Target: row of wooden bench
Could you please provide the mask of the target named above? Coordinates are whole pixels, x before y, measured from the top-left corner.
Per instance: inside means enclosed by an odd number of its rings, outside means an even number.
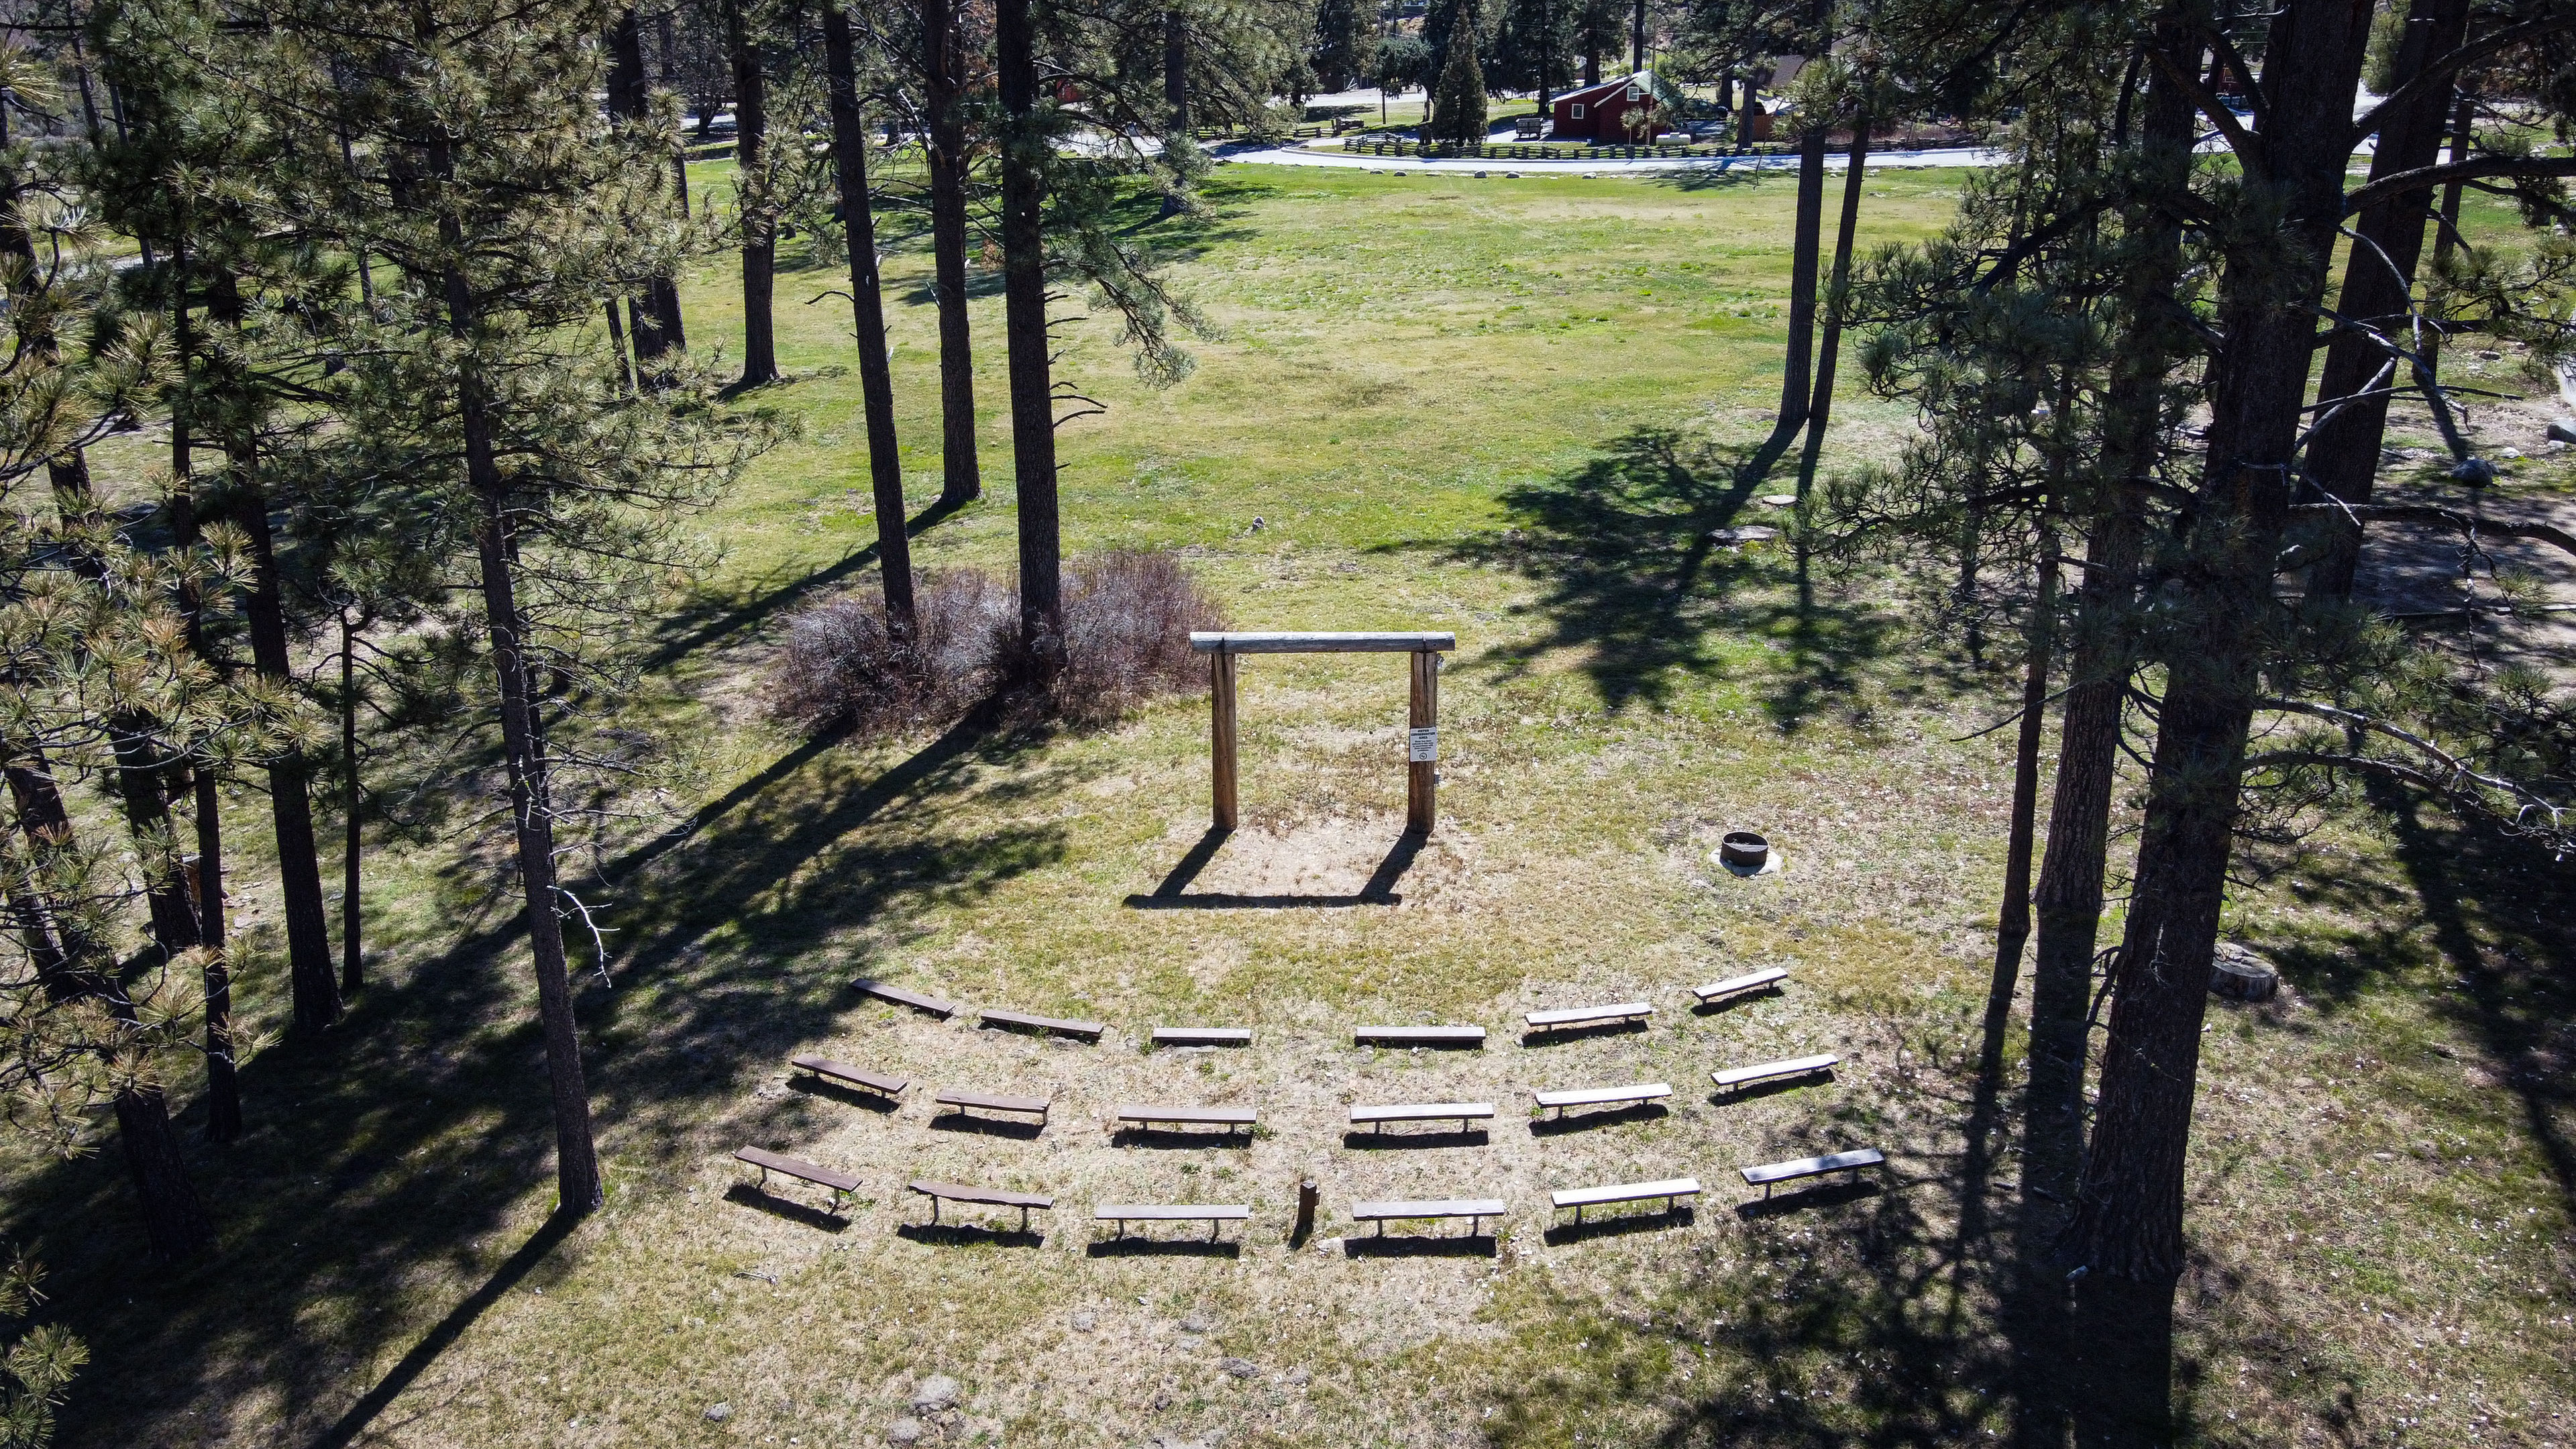
[[[1386,1222],[1467,1219],[1472,1236],[1485,1218],[1503,1216],[1508,1207],[1502,1199],[1441,1199],[1354,1203],[1350,1215],[1355,1222],[1374,1223],[1382,1236]],[[1559,1190],[1550,1194],[1551,1213],[1572,1209],[1579,1224],[1586,1208],[1662,1200],[1668,1213],[1703,1190],[1695,1178]],[[1094,1221],[1113,1223],[1122,1238],[1130,1222],[1205,1221],[1214,1237],[1228,1221],[1249,1221],[1252,1209],[1244,1204],[1096,1204]],[[967,1203],[1018,1209],[1023,1233],[1031,1211],[1052,1211],[1052,1196],[916,1178],[906,1190],[930,1199],[933,1224],[939,1224],[941,1203]],[[753,1145],[736,1149],[733,1157],[760,1170],[760,1187],[765,1191],[772,1172],[831,1190],[836,1212],[862,1187],[859,1178]],[[1739,1169],[1747,1184],[1763,1186],[1765,1199],[1783,1182],[1848,1170],[1856,1179],[1860,1169],[1884,1165],[1884,1155],[1876,1149],[1857,1150]]]
[[[1255,1108],[1132,1104],[1116,1107],[1115,1120],[1126,1126],[1216,1126],[1247,1132],[1258,1124]],[[1352,1105],[1349,1122],[1382,1132],[1390,1124],[1455,1120],[1464,1131],[1470,1121],[1492,1119],[1497,1111],[1491,1102]],[[1667,1083],[1651,1083],[1531,1093],[1536,1108],[1553,1111],[1560,1119],[1568,1107],[1644,1105],[1669,1097],[1674,1089]],[[1791,1080],[1832,1070],[1840,1061],[1835,1054],[1819,1054],[1712,1072],[1711,1079],[1722,1090],[1736,1090],[1768,1082]],[[792,1068],[892,1099],[900,1097],[911,1085],[909,1079],[879,1073],[819,1055],[807,1054],[791,1058]],[[1051,1099],[947,1089],[933,1095],[935,1106],[1036,1117],[1043,1126],[1051,1110]]]
[[[1487,1038],[1484,1027],[1464,1025],[1385,1025],[1354,1028],[1357,1045],[1481,1047]],[[1551,1033],[1644,1020],[1656,1011],[1651,1002],[1625,1002],[1525,1013],[1525,1022],[1532,1033]],[[1106,1032],[1106,1023],[987,1008],[976,1013],[979,1023],[1096,1041]],[[1248,1027],[1153,1027],[1150,1040],[1157,1046],[1249,1046],[1252,1034]],[[852,984],[863,993],[945,1019],[961,1010],[956,1003],[871,978],[861,978]],[[1784,968],[1767,969],[1691,989],[1702,1004],[1776,986],[1788,976]]]

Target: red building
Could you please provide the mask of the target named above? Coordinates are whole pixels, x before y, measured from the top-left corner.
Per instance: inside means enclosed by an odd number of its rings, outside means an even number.
[[[1663,128],[1664,88],[1650,69],[1557,96],[1553,103],[1554,138],[1620,144],[1649,139]]]

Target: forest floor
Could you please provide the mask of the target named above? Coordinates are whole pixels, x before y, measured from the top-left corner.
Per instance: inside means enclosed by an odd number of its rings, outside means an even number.
[[[2041,1257],[2017,1188],[2014,1100],[1975,1089],[2008,784],[2008,661],[1923,631],[1897,579],[1709,541],[1712,528],[1779,517],[1733,470],[1777,395],[1792,179],[1495,181],[1226,167],[1204,216],[1138,228],[1220,329],[1178,388],[1145,390],[1101,322],[1073,328],[1062,372],[1109,409],[1063,430],[1067,546],[1178,548],[1241,627],[1454,629],[1442,700],[1440,829],[1417,849],[1401,841],[1403,670],[1387,658],[1258,658],[1243,665],[1243,830],[1208,835],[1204,702],[1177,698],[1098,732],[950,731],[873,747],[800,738],[764,719],[761,683],[790,610],[873,579],[869,498],[845,303],[828,266],[781,277],[782,384],[749,397],[804,421],[707,520],[724,564],[641,630],[651,669],[631,717],[662,744],[669,813],[599,862],[613,954],[578,990],[610,1199],[579,1227],[552,1226],[551,1135],[529,984],[500,855],[476,838],[385,852],[370,868],[371,983],[327,1041],[266,1045],[245,1068],[249,1136],[192,1162],[223,1230],[219,1257],[172,1273],[150,1267],[115,1154],[10,1167],[7,1230],[51,1265],[53,1308],[95,1351],[63,1417],[67,1446],[931,1444],[1188,1445],[1788,1445],[2102,1439],[2138,1394],[2172,1393],[2189,1444],[2576,1444],[2576,1059],[2567,868],[2457,831],[2402,800],[2361,795],[2308,810],[2298,838],[2250,846],[2226,930],[2283,964],[2283,996],[2258,1010],[2212,1005],[2190,1182],[2191,1270],[2114,1348],[2042,1337],[2006,1307]],[[1007,568],[1014,545],[996,285],[976,274],[985,501],[918,525],[923,566]],[[900,419],[913,506],[937,495],[935,358],[924,254],[901,233],[888,266]],[[1096,1046],[1036,1040],[923,1017],[855,994],[866,975],[967,1002],[1107,1021]],[[284,992],[253,796],[243,795],[246,1012],[275,1027]],[[1254,1220],[1222,1241],[1104,1242],[1099,1201],[1248,1202]],[[1693,1210],[1569,1225],[1546,1212],[1548,1189],[1685,1175],[1709,1189]],[[1870,181],[1865,244],[1922,239],[1945,222],[1962,176],[1913,171]],[[1877,1179],[1750,1202],[1738,1166],[1865,1144],[1890,1156]],[[1232,1144],[1110,1130],[1118,1102],[1255,1104],[1262,1130]],[[1827,474],[1893,456],[1910,424],[1850,369]],[[1486,1235],[1354,1228],[1358,1199],[1500,1196]],[[1498,1105],[1482,1132],[1347,1136],[1349,1103],[1465,1099]],[[928,1227],[915,1176],[1054,1194],[1054,1212]],[[758,1193],[728,1153],[753,1142],[860,1176],[845,1217],[792,1185]],[[1529,1090],[1652,1080],[1675,1087],[1663,1109],[1538,1122]],[[927,1097],[946,1086],[1052,1096],[1043,1132],[933,1118]],[[913,1078],[898,1108],[789,1079],[787,1057],[814,1050]],[[1527,1041],[1522,1011],[1634,998],[1658,1007],[1645,1029]],[[1348,1029],[1371,1020],[1484,1024],[1481,1053],[1355,1050]],[[1843,1056],[1830,1078],[1720,1101],[1709,1070],[1811,1051]],[[688,290],[693,341],[735,351],[731,266],[714,258]],[[1738,881],[1706,859],[1724,829],[1766,831],[1785,870]],[[1786,989],[1702,1013],[1687,986],[1777,964]],[[1154,1024],[1249,1025],[1246,1050],[1147,1051]],[[1321,1185],[1316,1235],[1289,1241],[1298,1181]],[[2564,489],[2562,464],[2534,456],[2502,489]]]

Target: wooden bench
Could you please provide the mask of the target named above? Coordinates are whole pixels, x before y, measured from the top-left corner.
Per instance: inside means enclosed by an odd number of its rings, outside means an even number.
[[[1838,1064],[1839,1057],[1832,1054],[1820,1054],[1713,1072],[1712,1080],[1723,1091],[1761,1082],[1800,1077],[1830,1070]]]
[[[1248,1131],[1256,1125],[1256,1108],[1136,1105],[1120,1105],[1116,1110],[1117,1121],[1146,1127],[1158,1122],[1180,1125],[1209,1125]]]
[[[1152,1043],[1158,1046],[1250,1046],[1252,1037],[1251,1029],[1219,1027],[1154,1027],[1151,1034]]]
[[[985,1009],[979,1013],[980,1024],[986,1027],[1000,1026],[1020,1028],[1054,1034],[1096,1040],[1105,1032],[1105,1024],[1099,1022],[1054,1018],[998,1009]]]
[[[773,1172],[823,1187],[834,1193],[833,1210],[837,1213],[848,1199],[861,1185],[856,1177],[833,1171],[810,1162],[753,1146],[745,1146],[734,1150],[733,1158],[761,1169],[760,1189],[766,1192],[768,1175]]]
[[[1100,1204],[1095,1207],[1095,1222],[1117,1222],[1117,1237],[1125,1237],[1128,1221],[1206,1221],[1210,1224],[1212,1242],[1219,1237],[1222,1223],[1230,1221],[1248,1221],[1251,1211],[1248,1205],[1216,1205],[1194,1204],[1160,1205]]]
[[[1859,1169],[1884,1165],[1883,1153],[1876,1149],[1859,1149],[1840,1153],[1740,1169],[1747,1184],[1764,1186],[1764,1199],[1768,1199],[1774,1186],[1779,1183],[1848,1169],[1857,1183]]]
[[[941,1018],[953,1016],[958,1009],[955,1003],[870,978],[860,978],[853,982],[854,988],[864,993],[895,1004],[911,1007]]]
[[[1028,1214],[1030,1210],[1053,1210],[1053,1199],[1048,1196],[1013,1192],[945,1182],[914,1180],[908,1184],[908,1190],[931,1198],[934,1224],[940,1221],[939,1211],[942,1201],[984,1204],[1020,1209],[1021,1214],[1021,1232],[1028,1231]]]
[[[1660,1198],[1665,1200],[1668,1215],[1676,1209],[1680,1198],[1699,1194],[1702,1186],[1693,1177],[1650,1182],[1564,1190],[1551,1193],[1551,1205],[1555,1210],[1574,1209],[1577,1223],[1582,1221],[1583,1210],[1590,1206],[1644,1201]]]
[[[1051,1105],[1049,1099],[975,1093],[952,1089],[935,1094],[935,1105],[957,1108],[961,1111],[972,1110],[1035,1115],[1044,1125]]]
[[[1469,1236],[1475,1236],[1485,1216],[1501,1216],[1507,1210],[1504,1201],[1488,1199],[1364,1202],[1353,1205],[1353,1220],[1376,1223],[1378,1235],[1383,1236],[1385,1222],[1392,1221],[1467,1218],[1470,1222]]]
[[[908,1088],[909,1080],[872,1072],[812,1053],[791,1058],[791,1067],[809,1072],[815,1076],[849,1084],[890,1098],[899,1096]]]
[[[1642,1019],[1652,1014],[1655,1008],[1648,1002],[1631,1002],[1597,1006],[1525,1013],[1525,1021],[1533,1032],[1557,1031],[1587,1026]]]
[[[1484,1046],[1486,1033],[1483,1027],[1454,1025],[1412,1026],[1381,1025],[1355,1028],[1355,1042],[1359,1045],[1387,1045]]]
[[[1693,988],[1693,994],[1704,1005],[1723,998],[1772,986],[1786,979],[1788,974],[1785,969],[1775,967]]]
[[[1669,1097],[1673,1088],[1667,1083],[1641,1083],[1623,1086],[1557,1091],[1536,1091],[1532,1093],[1536,1105],[1543,1109],[1554,1109],[1560,1119],[1566,1107],[1644,1103]]]
[[[1349,1120],[1354,1125],[1370,1124],[1382,1133],[1386,1123],[1452,1120],[1458,1121],[1460,1132],[1467,1131],[1470,1121],[1493,1118],[1495,1111],[1492,1103],[1429,1103],[1363,1106],[1354,1106],[1349,1109]]]

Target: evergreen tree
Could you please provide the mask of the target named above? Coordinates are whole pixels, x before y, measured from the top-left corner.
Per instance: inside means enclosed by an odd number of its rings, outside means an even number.
[[[866,125],[859,103],[856,50],[848,16],[840,0],[822,0],[822,18],[830,81],[831,134],[846,241],[878,537],[878,567],[883,580],[889,636],[908,639],[914,628],[913,580],[880,285],[872,200],[866,162]]]
[[[1493,90],[1529,90],[1536,91],[1543,111],[1552,93],[1565,89],[1576,73],[1574,56],[1577,10],[1574,0],[1507,0],[1502,7],[1486,69],[1488,85]]]
[[[1446,45],[1430,105],[1429,134],[1436,139],[1468,143],[1480,143],[1486,138],[1487,96],[1482,66],[1478,58],[1480,18],[1477,0],[1456,0],[1448,9],[1451,18],[1446,37]]]
[[[760,18],[752,12],[756,0],[722,0],[727,50],[732,69],[737,159],[735,185],[745,323],[744,363],[738,386],[745,389],[772,383],[779,378],[775,352],[773,301],[780,204],[778,170],[769,153],[767,75]]]
[[[612,285],[670,265],[649,252],[667,155],[659,140],[607,122],[594,105],[612,10],[600,2],[529,10],[491,0],[282,0],[210,58],[209,82],[232,85],[282,115],[326,115],[356,139],[362,168],[310,165],[274,172],[280,225],[297,218],[314,245],[386,258],[401,281],[380,290],[377,313],[335,316],[349,359],[320,393],[340,449],[339,471],[356,485],[415,496],[421,511],[452,520],[466,557],[442,559],[480,602],[491,710],[530,938],[555,1124],[560,1210],[585,1213],[601,1198],[562,924],[590,913],[559,881],[555,858],[579,823],[576,779],[601,759],[575,706],[586,692],[620,688],[613,622],[638,607],[685,556],[675,522],[733,475],[762,440],[757,425],[706,412],[694,387],[631,393],[585,323]],[[333,34],[351,79],[334,87],[298,36]]]
[[[1313,38],[1309,64],[1320,91],[1337,92],[1351,89],[1361,82],[1373,30],[1373,0],[1319,0],[1312,19]]]

